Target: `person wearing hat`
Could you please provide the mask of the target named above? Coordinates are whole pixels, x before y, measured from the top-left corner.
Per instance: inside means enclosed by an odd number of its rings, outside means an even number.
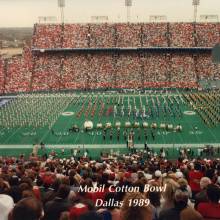
[[[162,172],[160,170],[156,170],[154,174],[154,179],[150,180],[149,183],[149,184],[154,183],[160,185],[162,184]]]

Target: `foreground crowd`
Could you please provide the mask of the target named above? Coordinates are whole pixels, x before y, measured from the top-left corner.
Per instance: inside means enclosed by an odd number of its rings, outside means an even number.
[[[180,158],[175,163],[159,157],[151,157],[145,152],[138,153],[117,158],[104,159],[106,161],[91,161],[87,158],[78,158],[62,159],[49,157],[48,159],[41,159],[33,155],[26,161],[22,155],[20,158],[0,158],[0,220],[18,220],[22,219],[35,220],[39,219],[50,220],[84,220],[88,219],[93,220],[131,220],[135,219],[142,220],[157,220],[178,219],[185,220],[220,219],[220,206],[219,202],[220,196],[220,159],[213,160],[201,159],[188,160],[184,158]],[[130,192],[121,189],[135,188],[139,190]],[[94,190],[101,187],[102,190]],[[88,189],[84,191],[81,189]]]

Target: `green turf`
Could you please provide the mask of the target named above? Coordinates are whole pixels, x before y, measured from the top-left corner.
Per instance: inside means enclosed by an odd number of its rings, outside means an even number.
[[[185,144],[195,144],[220,143],[220,126],[210,127],[206,126],[197,113],[194,115],[188,115],[183,113],[186,111],[193,111],[186,101],[182,102],[182,95],[174,91],[173,93],[169,93],[168,95],[155,93],[145,95],[133,94],[107,94],[103,95],[103,93],[83,93],[72,95],[66,108],[62,109],[58,116],[52,125],[53,134],[47,125],[37,127],[24,125],[22,126],[15,125],[15,127],[7,128],[1,125],[0,138],[0,145],[4,146],[11,145],[31,145],[35,143],[43,142],[48,145],[85,145],[98,146],[107,145],[111,146],[116,145],[125,146],[126,142],[123,135],[124,127],[125,122],[129,121],[132,125],[135,121],[140,123],[140,128],[127,128],[128,134],[133,129],[135,133],[134,145],[140,145],[146,142],[149,144],[168,144],[172,146],[175,144],[181,146]],[[156,98],[158,96],[161,108],[163,105],[163,96],[171,108],[171,112],[178,107],[177,106],[174,96],[180,104],[181,116],[164,116],[161,110],[158,117],[153,110],[153,102],[157,103]],[[144,119],[140,117],[135,119],[131,113],[130,119],[127,115],[126,109],[128,106],[128,96],[130,101],[131,109],[134,109],[134,101],[137,109],[140,109],[140,102],[146,106],[146,112],[150,109],[154,114]],[[158,128],[154,130],[150,126],[153,123],[157,123],[158,127],[162,123],[177,125],[182,125],[183,129],[181,132],[176,132]],[[103,133],[102,129],[96,129],[97,123],[101,123],[104,125],[108,122],[112,122],[113,140],[109,138],[110,129],[107,130],[106,140],[103,140]],[[121,108],[124,104],[125,114],[123,117],[119,114],[114,117],[112,112],[108,117],[106,113],[109,108],[117,107],[118,112],[121,112]],[[93,121],[94,127],[91,131],[85,132],[83,125],[86,120]],[[71,133],[67,130],[75,124],[82,130],[78,133]],[[116,122],[121,122],[120,135],[119,142],[117,139],[117,130],[114,126]],[[142,122],[148,122],[149,126],[147,130],[147,141],[144,136],[144,130],[142,127]],[[76,117],[84,102],[85,108],[80,117]],[[39,115],[36,117],[43,117],[44,111],[40,115],[42,106],[36,106]],[[105,103],[103,114],[99,115],[101,106],[101,102]],[[73,115],[69,116],[63,116],[62,112],[73,112]],[[52,113],[54,103],[52,102],[48,107]],[[14,100],[4,108],[8,108],[16,101]],[[156,136],[154,141],[151,135],[152,130]],[[95,109],[94,113],[94,117],[91,116],[92,109]],[[57,101],[59,98],[61,104],[63,98],[58,96]],[[95,99],[98,105],[94,108]],[[91,106],[89,109],[89,98],[91,102]],[[26,115],[25,117],[35,117],[34,115],[30,116]],[[16,112],[13,116],[16,121]],[[140,131],[140,140],[137,138]],[[88,115],[84,112],[88,109]],[[119,96],[121,102],[118,104]],[[45,99],[41,104],[47,102]],[[146,99],[148,100],[148,104],[146,103]],[[175,103],[172,106],[171,102]],[[29,108],[28,103],[26,108]]]

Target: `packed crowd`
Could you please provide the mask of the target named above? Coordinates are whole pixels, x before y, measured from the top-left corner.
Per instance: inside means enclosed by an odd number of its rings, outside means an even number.
[[[130,55],[120,55],[118,59],[117,58],[116,75],[116,87],[121,88],[131,88],[129,87],[138,88],[141,84],[141,80],[142,82],[143,78],[141,75],[140,60],[137,54],[132,54]]]
[[[64,48],[88,48],[89,46],[90,36],[89,29],[88,25],[70,24],[66,24],[63,28],[63,39],[59,39],[62,40],[62,44]],[[61,36],[60,34],[59,38]]]
[[[62,28],[62,26],[58,24],[49,24],[47,25],[35,25],[34,27],[33,44],[35,47],[42,48],[58,48],[62,47],[61,37],[63,33]]]
[[[23,58],[24,57],[21,57],[17,56],[7,60],[7,72],[5,82],[5,93],[24,92],[26,92],[30,90],[30,83],[31,73],[28,69]]]
[[[201,64],[195,62],[193,56],[189,54],[175,55],[154,53],[138,55],[137,53],[115,55],[100,53],[102,54],[78,54],[61,56],[63,55],[41,55],[36,57],[35,67],[33,76],[32,87],[33,91],[42,90],[73,89],[117,88],[132,88],[169,86],[174,87],[197,87],[196,66]],[[206,72],[213,71],[213,67],[210,71],[208,64],[201,66],[205,69],[203,70],[200,65],[201,79],[205,71]],[[219,69],[214,69],[217,74]]]
[[[192,55],[179,54],[175,55],[177,54],[173,55],[171,61],[172,65],[171,70],[171,81],[174,82],[194,82],[196,81],[196,77],[194,60]]]
[[[90,43],[90,47],[95,48],[111,48],[116,46],[116,30],[114,25],[105,23],[106,24],[101,25],[101,26],[98,24],[91,24],[90,27],[90,36],[91,34]]]
[[[127,23],[122,23],[120,24],[116,24],[116,28],[117,32],[116,36],[117,42],[117,47],[141,47],[141,42],[140,38],[141,30],[141,25],[139,24],[134,24],[130,23],[126,24]]]
[[[212,63],[211,57],[209,53],[198,54],[171,54],[162,52],[160,53],[136,53],[124,54],[110,53],[84,54],[80,53],[68,54],[63,53],[55,54],[50,54],[44,53],[36,54],[32,52],[30,47],[25,47],[24,52],[22,57],[14,57],[4,60],[0,58],[0,93],[8,93],[32,91],[47,90],[74,89],[115,88],[121,88],[130,87],[134,88],[145,87],[197,87],[197,81],[201,79],[220,79],[220,71],[218,66]],[[56,24],[44,25],[39,24],[34,26],[34,30],[32,46],[35,48],[68,48],[137,47],[192,47],[196,46],[207,47],[212,46],[219,41],[219,25],[214,23],[197,23],[196,25],[191,23],[128,23],[109,24],[106,23],[102,24]]]
[[[120,23],[112,24],[104,23],[102,24],[67,24],[63,25],[53,24],[37,24],[34,29],[33,44],[34,49],[35,48],[89,48],[87,47],[96,48],[128,47],[198,47],[212,47],[219,42],[220,25],[216,23],[198,23],[195,25],[192,23]]]
[[[168,36],[167,34],[168,32],[166,23],[147,23],[142,25],[142,41],[143,47],[167,47],[168,45]]]
[[[169,64],[167,58],[165,54],[155,54],[151,53],[153,54],[146,54],[142,59],[144,70],[144,83],[151,82],[155,82],[153,83],[160,82],[165,82],[169,81],[167,75],[169,68]]]
[[[196,24],[196,30],[197,46],[200,47],[212,47],[217,43],[219,42],[220,36],[220,28],[218,23],[204,23],[202,24]]]
[[[3,93],[4,87],[4,80],[5,82],[4,77],[4,61],[0,56],[0,94]]]
[[[43,55],[39,57],[34,57],[34,68],[32,74],[31,90],[33,91],[46,90],[57,90],[60,88],[61,62],[61,58],[58,54],[57,56],[51,55]]]
[[[22,92],[26,92],[30,90],[30,84],[32,68],[32,62],[31,58],[32,56],[30,47],[25,46],[23,50],[23,52],[22,56],[14,56],[11,58],[1,59],[0,57],[0,93],[7,93]]]
[[[52,153],[47,159],[47,155],[40,159],[33,153],[27,161],[22,154],[19,158],[6,157],[0,159],[0,202],[1,220],[21,220],[25,219],[32,220],[40,219],[47,220],[85,220],[89,219],[96,220],[165,220],[169,219],[182,220],[197,220],[220,219],[220,160],[197,159],[189,160],[182,153],[177,161],[170,161],[164,158],[166,155],[164,149],[160,149],[160,155],[154,156],[149,153],[151,149],[117,157],[106,157],[101,160],[90,160],[86,157],[79,158],[75,157],[59,159]]]
[[[220,73],[217,65],[216,65],[212,62],[212,58],[207,54],[203,54],[205,55],[198,55],[197,64],[197,70],[199,74],[200,79],[220,79]]]
[[[220,80],[220,74],[219,67],[212,63],[210,54],[206,53],[195,56],[191,54],[184,53],[180,54],[172,53],[145,53],[139,54],[135,53],[125,54],[108,54],[104,53],[90,54],[40,54],[32,56],[29,51],[21,57],[14,57],[6,61],[0,60],[0,92],[10,93],[30,91],[50,91],[66,89],[84,89],[107,88],[130,88],[153,87],[164,87],[168,86],[173,87],[197,87],[197,80],[207,79],[211,80],[216,79]],[[6,74],[3,62],[7,62]]]
[[[195,41],[193,33],[194,33],[194,28],[192,23],[171,23],[170,26],[170,37],[171,47],[194,47],[195,45]]]

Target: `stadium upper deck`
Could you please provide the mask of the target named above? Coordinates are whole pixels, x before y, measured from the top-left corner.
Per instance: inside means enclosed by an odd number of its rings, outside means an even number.
[[[33,48],[42,48],[46,49],[57,48],[112,48],[116,47],[123,48],[140,47],[144,48],[149,47],[179,47],[183,48],[198,47],[213,47],[216,43],[220,41],[220,23],[143,23],[121,23],[111,24],[105,23],[103,24],[45,24],[36,24],[34,28],[33,43]]]

